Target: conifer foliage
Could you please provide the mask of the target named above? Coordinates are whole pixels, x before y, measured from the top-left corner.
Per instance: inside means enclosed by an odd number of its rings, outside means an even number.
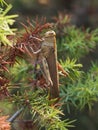
[[[26,24],[22,23],[21,24],[24,30],[22,33],[17,33],[16,29],[13,29],[9,26],[14,24],[14,19],[18,15],[7,15],[8,11],[13,7],[9,4],[7,4],[4,0],[0,0],[0,5],[1,3],[0,10],[0,102],[5,103],[14,111],[6,113],[10,116],[5,116],[4,114],[6,110],[2,113],[4,105],[0,108],[1,112],[0,121],[0,129],[5,130],[9,130],[14,127],[15,129],[19,130],[25,129],[29,130],[30,129],[39,130],[43,129],[48,130],[67,130],[73,126],[75,120],[70,121],[70,119],[63,119],[65,116],[63,112],[63,106],[65,105],[66,109],[70,112],[71,105],[77,109],[81,110],[88,106],[89,110],[91,110],[94,102],[98,102],[98,85],[97,87],[98,81],[98,74],[97,63],[92,63],[92,67],[90,69],[87,73],[82,70],[83,65],[80,62],[80,58],[86,55],[96,47],[98,40],[98,29],[91,31],[88,29],[80,29],[70,23],[71,16],[61,13],[56,17],[54,18],[55,22],[54,25],[47,23],[44,18],[40,19],[37,18],[33,21],[28,18]],[[58,59],[61,64],[66,72],[67,76],[60,75],[59,92],[60,97],[55,99],[56,98],[50,98],[50,89],[46,81],[39,64],[42,61],[32,52],[37,52],[41,49],[41,45],[45,32],[52,29],[56,31],[57,37],[56,36],[57,41],[57,45]],[[5,8],[5,10],[2,9]]]

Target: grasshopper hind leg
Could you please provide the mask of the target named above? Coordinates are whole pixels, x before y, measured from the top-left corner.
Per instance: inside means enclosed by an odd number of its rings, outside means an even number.
[[[46,58],[43,57],[41,61],[40,66],[44,79],[45,78],[47,85],[48,86],[53,86],[53,82],[52,82],[49,70],[48,64]]]

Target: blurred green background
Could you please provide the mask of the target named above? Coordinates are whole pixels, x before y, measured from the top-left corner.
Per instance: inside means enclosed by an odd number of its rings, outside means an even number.
[[[12,4],[13,6],[13,7],[10,13],[15,14],[19,14],[19,16],[16,20],[15,26],[19,28],[20,26],[21,28],[20,22],[26,22],[26,18],[28,17],[31,19],[35,18],[36,16],[41,17],[45,16],[47,19],[47,21],[53,21],[53,17],[58,15],[59,12],[63,12],[66,14],[71,14],[72,16],[72,20],[71,22],[79,27],[83,27],[82,26],[86,28],[91,27],[89,28],[94,29],[98,27],[98,0],[7,0],[7,2]],[[85,110],[79,111],[72,108],[70,109],[72,109],[70,114],[67,113],[66,108],[64,109],[65,111],[65,115],[70,119],[77,119],[76,123],[73,124],[77,127],[73,128],[70,128],[70,130],[98,130],[98,104],[95,104],[91,112],[87,111],[89,110],[85,108]],[[88,69],[90,65],[90,61],[98,59],[98,47],[96,47],[96,49],[84,58],[80,60],[83,62],[84,70],[86,70]]]

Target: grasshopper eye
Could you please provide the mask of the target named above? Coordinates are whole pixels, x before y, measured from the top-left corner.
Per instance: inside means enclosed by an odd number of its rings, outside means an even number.
[[[55,35],[57,34],[53,31],[50,31],[49,34],[51,35]]]

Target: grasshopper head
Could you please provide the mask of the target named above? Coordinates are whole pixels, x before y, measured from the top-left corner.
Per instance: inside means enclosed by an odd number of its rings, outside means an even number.
[[[46,39],[48,37],[52,37],[56,36],[56,34],[53,30],[49,30],[51,31],[47,31],[45,34]]]
[[[55,48],[56,44],[55,46],[56,42],[56,33],[52,30],[48,31],[47,31],[44,36],[44,39],[43,46],[50,46]]]

